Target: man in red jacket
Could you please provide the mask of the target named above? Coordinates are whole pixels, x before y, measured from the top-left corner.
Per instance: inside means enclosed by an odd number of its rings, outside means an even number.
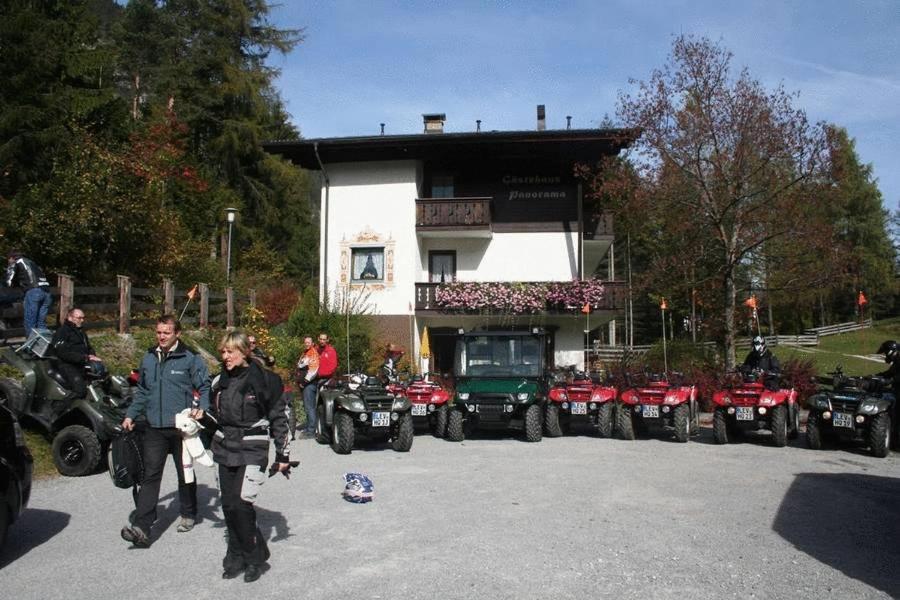
[[[336,351],[333,346],[329,343],[329,336],[323,332],[319,332],[318,339],[319,367],[316,379],[320,384],[334,376],[338,368],[338,359]]]
[[[321,331],[318,335],[317,345],[318,355],[318,370],[314,381],[309,384],[311,386],[316,386],[316,398],[312,404],[312,409],[304,402],[307,413],[307,432],[316,432],[317,416],[315,410],[317,399],[318,389],[327,381],[336,374],[338,366],[338,359],[336,351],[333,346],[329,343],[329,336],[325,333]],[[305,393],[303,398],[306,399]],[[302,435],[310,435],[306,433]]]

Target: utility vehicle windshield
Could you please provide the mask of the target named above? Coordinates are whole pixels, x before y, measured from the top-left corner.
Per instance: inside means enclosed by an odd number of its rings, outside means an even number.
[[[542,373],[542,345],[540,336],[506,335],[491,335],[479,336],[464,336],[457,342],[456,363],[456,372],[458,376],[479,377],[499,377],[512,376],[539,377]]]

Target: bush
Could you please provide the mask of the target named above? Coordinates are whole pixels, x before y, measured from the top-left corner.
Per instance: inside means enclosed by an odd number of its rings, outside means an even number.
[[[817,388],[814,378],[817,372],[812,360],[792,358],[788,360],[782,365],[783,383],[784,387],[793,387],[797,392],[797,398],[801,405],[805,405],[807,398],[815,392]]]
[[[280,283],[261,290],[257,295],[257,307],[264,314],[265,322],[270,326],[286,322],[293,310],[297,307],[300,296],[299,289],[292,283]]]
[[[309,286],[302,293],[300,301],[287,320],[282,331],[287,336],[297,337],[302,348],[302,336],[309,335],[315,337],[320,332],[327,332],[338,355],[340,372],[349,372],[353,370],[365,370],[373,356],[373,325],[366,297],[354,299],[343,295],[320,303],[315,289]],[[349,331],[349,361],[347,356],[348,344],[348,329]]]

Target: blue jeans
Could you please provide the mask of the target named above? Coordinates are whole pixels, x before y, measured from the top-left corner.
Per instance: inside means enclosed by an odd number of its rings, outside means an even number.
[[[305,431],[310,434],[315,432],[317,416],[316,413],[316,403],[318,387],[318,382],[314,381],[305,385],[303,389],[303,401],[306,414],[306,426]]]
[[[24,326],[26,339],[33,329],[46,329],[46,319],[52,300],[51,294],[44,287],[37,287],[27,290],[24,296]]]

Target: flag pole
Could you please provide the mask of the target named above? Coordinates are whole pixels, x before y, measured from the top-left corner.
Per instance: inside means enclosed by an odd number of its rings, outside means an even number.
[[[187,295],[188,299],[183,308],[180,315],[178,320],[181,321],[189,305],[195,296],[198,287],[196,284],[188,291]]]
[[[665,299],[666,298],[662,298],[660,305],[662,321],[662,339],[663,343],[664,365],[664,373],[668,374],[667,357],[666,334],[665,319],[665,313],[667,306]]]

